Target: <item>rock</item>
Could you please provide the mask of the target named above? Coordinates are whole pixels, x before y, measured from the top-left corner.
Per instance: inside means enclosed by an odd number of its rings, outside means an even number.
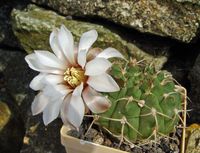
[[[104,143],[104,139],[102,135],[99,134],[97,135],[93,138],[93,143],[101,145]]]
[[[92,141],[92,140],[98,133],[99,132],[95,129],[91,128],[85,135],[85,139],[88,141]]]
[[[0,101],[0,133],[1,131],[4,127],[5,127],[9,120],[11,115],[11,112],[7,104],[3,102]]]
[[[24,133],[24,125],[21,116],[21,110],[17,107],[16,103],[13,99],[9,94],[5,87],[5,80],[1,72],[0,75],[0,101],[2,101],[0,104],[0,129],[1,127],[0,134],[0,152],[3,153],[18,153],[20,150],[22,145],[22,141]],[[3,122],[3,126],[2,124]]]
[[[15,48],[20,48],[20,46],[17,41],[17,39],[14,34],[12,30],[12,27],[10,19],[10,15],[13,8],[21,8],[25,6],[30,0],[18,0],[14,1],[10,0],[1,0],[0,5],[0,45],[3,46],[7,46]]]
[[[9,10],[11,10],[10,6],[6,5],[2,5],[4,6],[0,6],[0,44],[7,45],[12,46],[10,47],[14,47],[18,46],[17,41],[17,40],[14,35],[12,31],[12,29],[9,18]]]
[[[7,106],[11,107],[12,105],[14,111],[13,115],[16,116],[16,114],[20,115],[19,120],[21,121],[15,121],[18,122],[23,122],[22,126],[24,127],[24,123],[26,123],[27,119],[27,113],[30,109],[30,107],[35,95],[35,92],[29,88],[29,84],[32,79],[37,73],[31,70],[28,66],[24,59],[24,58],[26,54],[18,50],[19,51],[4,50],[0,49],[0,68],[4,68],[0,72],[2,75],[2,85],[0,81],[0,83],[2,87],[0,85],[2,91],[2,95],[6,95],[8,94],[9,99],[5,97],[5,101],[13,101]],[[21,130],[23,129],[22,127]]]
[[[33,71],[29,72],[29,69],[27,65],[24,60],[24,58],[25,54],[22,52],[18,50],[13,51],[11,50],[0,49],[0,101],[3,101],[8,107],[10,111],[9,113],[7,112],[9,115],[9,119],[4,127],[0,132],[0,152],[3,153],[18,153],[20,150],[22,146],[22,142],[25,130],[24,127],[24,123],[26,122],[27,116],[27,112],[30,108],[30,104],[33,100],[33,96],[35,95],[33,91],[29,89],[28,85],[33,76]],[[27,95],[25,96],[27,97],[19,99],[21,98],[16,98],[16,96],[21,94]],[[3,112],[5,112],[5,108],[4,111],[2,111],[0,108],[0,112]],[[0,119],[3,115],[0,113]]]
[[[16,114],[18,113],[12,113],[16,115],[16,116],[12,115],[11,119],[9,121],[3,129],[1,130],[0,135],[0,142],[1,140],[0,147],[0,152],[3,153],[15,153],[19,152],[22,146],[22,138],[23,140],[24,131],[23,122],[20,120],[19,115]]]
[[[14,51],[14,52],[10,50],[0,49],[0,72],[2,72],[7,68],[9,67],[7,67],[10,62],[17,56],[21,55],[23,53],[17,52],[19,51]]]
[[[200,141],[199,143],[200,135],[200,125],[196,124],[193,124],[189,126],[186,130],[186,153],[200,153]]]
[[[64,148],[61,144],[60,139],[60,129],[62,125],[62,124],[61,120],[58,119],[56,120],[46,127],[44,126],[41,115],[35,117],[29,116],[26,125],[26,133],[23,140],[23,146],[20,152],[21,153],[32,153],[30,152],[37,153],[66,153]]]
[[[191,101],[188,101],[188,109],[190,110],[189,113],[190,114],[188,119],[188,123],[193,123],[197,122],[196,123],[200,122],[200,117],[199,119],[200,111],[200,54],[199,54],[191,71],[190,70],[189,78],[191,86],[191,89],[189,93],[189,98],[190,96]]]
[[[184,2],[182,3],[187,2],[189,2],[195,4],[200,5],[200,1],[198,0],[175,0],[178,2]]]
[[[189,3],[181,3],[174,0],[150,0],[152,1],[146,0],[138,1],[128,0],[124,1],[118,0],[113,1],[105,0],[96,0],[92,2],[89,0],[79,1],[81,0],[59,0],[61,1],[53,0],[31,0],[36,3],[47,6],[57,11],[62,14],[70,16],[71,15],[77,17],[86,17],[95,18],[97,17],[106,19],[121,25],[131,27],[136,29],[142,32],[152,33],[157,35],[170,37],[187,43],[191,41],[197,34],[199,26],[200,14],[200,7],[193,5]]]
[[[28,105],[27,100],[24,104],[23,102],[25,98],[25,97],[29,96],[29,98],[34,98],[32,97],[36,94],[29,88],[29,84],[32,79],[36,74],[36,72],[32,71],[28,66],[24,59],[24,58],[26,54],[22,52],[18,51],[16,51],[4,50],[0,49],[0,72],[2,72],[4,79],[5,87],[6,89],[16,102],[18,106],[21,106],[25,108],[21,110],[23,111],[24,109],[26,112],[26,108],[30,106],[30,101]]]
[[[29,53],[33,52],[33,50],[41,49],[45,50],[50,50],[48,40],[49,35],[53,28],[58,27],[62,24],[66,25],[66,26],[73,34],[75,38],[75,41],[78,41],[82,33],[88,30],[95,29],[98,31],[99,36],[97,42],[93,45],[103,48],[109,47],[113,47],[117,49],[126,55],[128,51],[132,56],[140,58],[145,58],[149,62],[156,61],[156,64],[160,69],[166,61],[166,57],[161,56],[161,57],[156,58],[144,52],[133,44],[123,40],[120,36],[106,28],[102,26],[85,22],[78,21],[66,19],[65,17],[59,15],[54,12],[45,10],[33,5],[29,5],[27,9],[22,11],[14,9],[12,13],[12,18],[13,28],[14,32],[24,49]]]
[[[106,138],[105,139],[105,143],[104,141],[106,147],[107,146],[111,146],[112,145],[112,141],[110,139]]]
[[[163,68],[164,69],[172,73],[173,77],[174,78],[183,86],[189,91],[190,89],[190,82],[188,78],[188,75],[193,66],[197,56],[198,56],[199,49],[200,49],[198,45],[199,43],[199,42],[196,44],[191,45],[180,43],[178,43],[170,48],[170,54],[166,63]]]

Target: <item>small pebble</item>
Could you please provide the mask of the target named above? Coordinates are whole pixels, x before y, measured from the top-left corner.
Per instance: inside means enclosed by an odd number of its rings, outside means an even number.
[[[143,149],[138,148],[134,148],[130,151],[133,151],[130,153],[145,153],[141,150]]]
[[[68,133],[68,135],[78,138],[79,138],[80,135],[78,131],[74,130],[70,130]]]
[[[128,152],[129,152],[131,148],[129,147],[131,146],[125,145],[124,146],[124,150]]]
[[[91,128],[86,135],[85,134],[86,139],[91,139],[92,141],[93,137],[95,137],[98,133],[99,132],[95,129]]]
[[[112,144],[111,140],[107,138],[106,138],[104,142],[104,145],[109,146],[113,145]]]
[[[97,144],[101,144],[99,145],[103,144],[104,140],[104,138],[100,135],[99,134],[97,135],[93,138],[93,142]]]

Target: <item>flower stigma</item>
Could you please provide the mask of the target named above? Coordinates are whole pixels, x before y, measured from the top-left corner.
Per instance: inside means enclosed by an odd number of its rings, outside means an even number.
[[[68,68],[64,73],[64,81],[66,81],[71,87],[76,88],[79,84],[80,86],[81,82],[85,82],[87,78],[84,74],[86,72],[80,68],[76,68],[72,67],[70,68]]]

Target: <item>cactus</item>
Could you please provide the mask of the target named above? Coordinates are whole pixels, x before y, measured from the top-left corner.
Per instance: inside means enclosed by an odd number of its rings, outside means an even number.
[[[111,70],[111,74],[116,80],[120,86],[120,91],[113,93],[109,93],[107,96],[110,100],[112,104],[110,109],[104,113],[97,114],[98,118],[95,119],[96,123],[105,128],[114,135],[117,135],[121,137],[121,141],[126,140],[133,142],[135,142],[138,140],[151,139],[155,139],[159,136],[166,136],[173,132],[175,128],[178,124],[180,120],[182,120],[179,113],[182,112],[183,92],[182,88],[174,83],[174,80],[169,72],[161,70],[159,71],[155,70],[155,66],[151,65],[146,65],[141,61],[131,60],[129,63],[123,64],[118,61],[114,63]]]

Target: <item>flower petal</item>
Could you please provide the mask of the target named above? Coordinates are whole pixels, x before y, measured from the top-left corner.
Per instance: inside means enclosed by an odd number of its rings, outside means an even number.
[[[123,55],[117,50],[113,48],[110,47],[104,50],[100,53],[97,55],[97,57],[106,58],[106,59],[114,57],[118,57],[124,59],[125,59]]]
[[[86,61],[86,56],[89,49],[96,40],[98,36],[97,32],[95,31],[97,30],[90,30],[90,31],[83,33],[83,34],[80,39],[78,50],[78,64],[83,68],[84,68]]]
[[[45,125],[49,124],[51,122],[58,117],[61,107],[62,103],[64,99],[71,91],[66,89],[67,88],[63,85],[55,85],[57,86],[47,85],[49,86],[45,86],[45,88],[43,90],[43,96],[44,94],[47,98],[48,96],[49,101],[48,105],[46,107],[43,111],[43,120]]]
[[[80,39],[79,46],[79,51],[86,50],[88,50],[97,39],[98,35],[97,31],[95,30],[90,30],[90,31],[83,33]]]
[[[60,84],[63,82],[63,76],[59,75],[49,74],[44,73],[40,73],[40,74],[35,77],[34,77],[29,86],[31,86],[29,87],[36,91],[38,90],[42,90],[45,86],[51,85],[55,85]]]
[[[41,51],[37,50],[36,52],[35,50],[35,53],[37,57],[41,64],[44,64],[42,65],[46,66],[59,69],[64,70],[66,69],[66,67],[65,63],[61,62],[61,60],[60,60],[52,53],[48,51]]]
[[[45,125],[47,125],[51,122],[58,117],[60,111],[61,105],[63,101],[63,98],[65,97],[55,97],[52,99],[51,100],[43,111],[43,120]]]
[[[81,96],[83,88],[83,83],[80,84],[80,85],[75,88],[72,95],[75,96]]]
[[[112,92],[119,91],[119,87],[117,83],[115,81],[111,76],[105,73],[105,74],[100,75],[96,76],[90,76],[88,79],[87,83],[93,88],[98,91],[103,92]]]
[[[68,88],[66,88],[68,87],[62,84],[56,85],[47,84],[49,85],[46,85],[44,89],[43,88],[43,93],[44,95],[53,99],[57,97],[61,97],[65,96],[64,97],[68,95],[68,94],[72,92],[72,89]]]
[[[85,60],[89,61],[94,59],[94,57],[95,59],[97,55],[102,52],[102,49],[100,48],[90,48],[87,54],[87,59]]]
[[[64,100],[62,104],[60,112],[61,118],[64,124],[67,125],[69,124],[67,113],[69,104],[72,96],[72,94],[69,94]]]
[[[58,29],[55,28],[51,33],[50,35],[49,42],[50,45],[52,50],[54,53],[61,61],[66,62],[66,59],[64,53],[63,54],[62,50],[59,45],[58,40]]]
[[[69,103],[69,98],[66,98],[64,103],[65,103],[63,107],[66,107],[62,109],[62,119],[65,121],[71,122],[69,123],[71,124],[77,129],[78,129],[82,122],[84,116],[85,110],[85,106],[83,100],[81,96],[75,96],[77,91],[74,91],[72,94],[70,101]]]
[[[78,129],[80,126],[82,122],[84,116],[85,110],[85,106],[83,100],[80,96],[72,96],[69,106],[69,109],[67,114],[69,122]]]
[[[49,100],[46,96],[45,97],[41,91],[40,93],[38,93],[35,97],[33,102],[31,106],[32,114],[35,115],[36,115],[42,112],[45,108],[49,102]]]
[[[47,74],[49,75],[46,75],[42,81],[44,81],[44,83],[49,84],[50,84],[54,85],[59,84],[63,82],[63,76],[61,75]]]
[[[61,48],[69,63],[73,65],[77,62],[75,62],[74,53],[74,40],[72,35],[70,31],[63,25],[62,25],[58,33],[58,40],[60,47]]]
[[[48,73],[59,74],[63,74],[64,72],[63,70],[55,68],[53,68],[46,66],[41,63],[40,62],[37,57],[35,53],[34,53],[27,55],[25,58],[25,59],[28,64],[30,68],[36,71]]]
[[[88,87],[85,88],[83,92],[83,97],[84,101],[90,110],[94,113],[101,113],[106,111],[111,105],[111,104],[107,98],[98,93],[93,89],[88,86]]]
[[[84,68],[86,61],[86,56],[87,54],[86,50],[84,50],[79,52],[78,53],[78,64],[83,68]]]
[[[74,89],[73,93],[68,95],[65,99],[62,106],[61,111],[61,117],[64,124],[70,124],[74,126],[76,128],[78,128],[82,122],[84,114],[85,108],[83,101],[81,97],[83,88],[83,83],[82,83]]]
[[[36,91],[39,90],[41,90],[44,86],[43,82],[40,81],[43,80],[46,75],[47,74],[41,73],[39,74],[33,78],[29,86],[30,86],[30,88]]]
[[[85,69],[86,69],[85,74],[86,75],[92,76],[97,75],[99,75],[105,73],[107,69],[111,67],[112,66],[111,61],[110,63],[107,59],[101,58],[96,58],[92,60],[87,63]]]

